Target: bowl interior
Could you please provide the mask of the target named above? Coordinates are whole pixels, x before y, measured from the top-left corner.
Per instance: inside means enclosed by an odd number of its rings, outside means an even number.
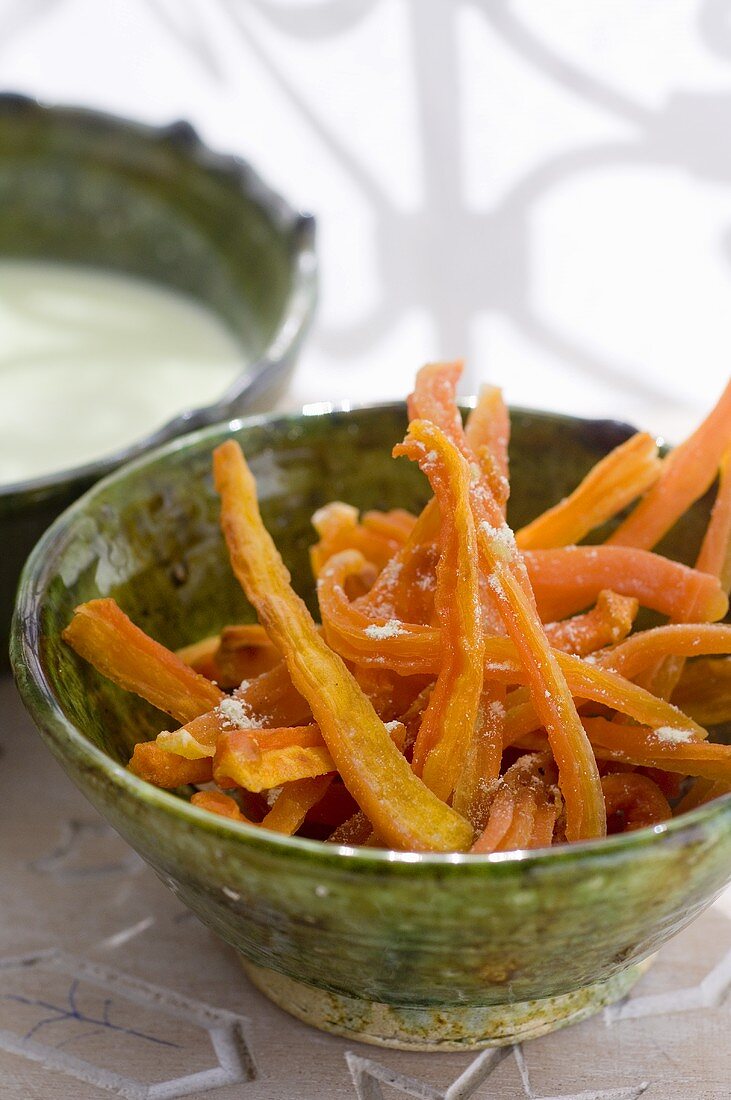
[[[420,507],[428,497],[427,483],[413,463],[390,458],[391,447],[402,437],[406,426],[405,408],[395,405],[347,412],[234,422],[194,434],[112,475],[73,506],[45,537],[32,562],[18,607],[27,637],[37,633],[40,664],[52,694],[82,735],[118,762],[127,763],[133,742],[148,738],[170,723],[168,718],[104,680],[59,640],[76,604],[98,596],[113,596],[133,620],[161,642],[173,649],[219,630],[225,624],[254,618],[230,570],[218,522],[218,501],[213,489],[210,468],[212,448],[230,433],[242,443],[257,481],[263,517],[283,555],[297,589],[315,611],[307,548],[315,537],[309,521],[314,510],[329,500],[340,499],[362,508]],[[566,494],[601,455],[627,437],[631,429],[613,422],[593,422],[516,410],[511,445],[512,488],[509,519],[517,527]],[[663,549],[674,556],[692,560],[701,536],[708,503],[702,502],[677,526]]]

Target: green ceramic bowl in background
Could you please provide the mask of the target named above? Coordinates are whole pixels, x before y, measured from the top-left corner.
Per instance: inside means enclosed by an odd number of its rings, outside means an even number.
[[[102,595],[112,595],[138,624],[172,648],[253,616],[228,567],[210,473],[211,449],[231,434],[243,445],[258,481],[263,517],[284,555],[296,585],[312,606],[313,588],[307,562],[311,512],[335,497],[362,507],[421,506],[427,487],[414,464],[390,459],[390,449],[406,429],[405,409],[396,405],[347,412],[251,419],[196,432],[126,467],[100,483],[59,518],[38,544],[23,573],[14,623],[11,658],[21,695],[48,745],[86,796],[196,914],[240,953],[253,980],[283,1007],[317,1026],[364,1040],[411,1047],[451,1049],[514,1041],[575,1020],[625,993],[650,955],[711,902],[731,875],[731,796],[654,829],[541,852],[487,856],[398,854],[278,836],[206,814],[175,794],[158,790],[124,770],[134,740],[149,738],[169,722],[165,716],[107,683],[59,639],[76,603]],[[630,432],[622,425],[517,411],[513,414],[511,520],[518,526],[566,493],[598,458]],[[703,503],[679,524],[665,550],[692,559],[708,512]]]
[[[167,439],[264,405],[285,383],[315,305],[314,219],[290,208],[241,160],[209,151],[185,121],[157,129],[83,109],[43,106],[22,96],[0,95],[0,258],[38,258],[81,264],[144,277],[191,296],[219,314],[242,347],[245,369],[213,406],[189,410],[130,447],[91,464],[17,484],[0,486],[0,670],[5,660],[7,634],[19,573],[26,556],[48,523],[87,487],[121,463]],[[29,432],[34,410],[28,409]]]

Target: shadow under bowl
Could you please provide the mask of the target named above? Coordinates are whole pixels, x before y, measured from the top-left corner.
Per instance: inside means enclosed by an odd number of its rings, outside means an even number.
[[[0,258],[39,259],[76,264],[141,277],[189,296],[219,315],[242,349],[242,372],[212,406],[190,409],[131,446],[92,463],[15,484],[0,484],[0,538],[4,551],[0,565],[0,670],[5,660],[6,642],[19,573],[28,553],[53,518],[90,485],[128,459],[183,433],[263,406],[285,385],[314,308],[316,288],[313,217],[294,211],[241,160],[209,151],[186,121],[156,128],[84,109],[44,106],[23,96],[0,94]],[[32,433],[32,409],[28,409],[28,424]]]
[[[427,484],[412,463],[390,459],[390,449],[406,430],[405,408],[394,405],[352,411],[239,421],[194,433],[113,474],[70,508],[43,537],[24,569],[14,623],[11,658],[21,695],[49,747],[81,790],[191,910],[240,953],[253,980],[279,1004],[312,1024],[365,1041],[423,1049],[458,1049],[516,1041],[576,1020],[624,994],[650,955],[715,899],[731,872],[731,797],[650,830],[538,852],[485,856],[412,854],[336,847],[315,841],[277,836],[203,812],[175,793],[158,790],[125,770],[134,740],[152,737],[169,722],[164,715],[107,682],[63,644],[60,634],[78,603],[102,595],[113,596],[137,624],[173,648],[253,616],[228,567],[209,466],[212,448],[230,435],[242,444],[257,479],[262,512],[303,597],[314,603],[307,558],[311,513],[329,499],[343,499],[361,508],[420,507],[428,496]],[[629,435],[626,426],[517,410],[513,413],[511,521],[518,526],[564,495],[600,456]],[[703,501],[679,523],[664,551],[692,559],[708,513]]]

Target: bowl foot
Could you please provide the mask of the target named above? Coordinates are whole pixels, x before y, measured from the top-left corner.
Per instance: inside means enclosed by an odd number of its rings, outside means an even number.
[[[357,1041],[392,1048],[423,1051],[479,1050],[486,1047],[506,1045],[532,1038],[580,1021],[623,997],[653,961],[653,957],[624,970],[608,980],[591,984],[569,993],[534,1000],[487,1006],[456,1005],[415,1007],[372,1002],[327,991],[295,980],[242,959],[245,972],[255,986],[279,1007],[306,1023],[319,1029]]]

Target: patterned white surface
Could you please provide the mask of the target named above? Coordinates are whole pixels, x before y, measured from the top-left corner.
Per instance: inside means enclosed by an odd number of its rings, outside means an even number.
[[[248,156],[287,196],[320,217],[321,311],[287,402],[402,397],[420,361],[444,355],[468,356],[467,391],[482,377],[503,384],[511,402],[628,419],[673,437],[682,434],[719,391],[729,373],[731,224],[731,17],[723,0],[228,0],[0,0],[0,86],[63,102],[85,103],[159,123],[186,116],[214,146]],[[7,680],[0,683],[0,871],[0,957],[29,958],[60,948],[77,958],[63,991],[41,966],[0,970],[0,1093],[9,1100],[199,1095],[208,1087],[217,1100],[384,1100],[402,1095],[442,1100],[472,1097],[617,1100],[646,1094],[664,1100],[719,1100],[729,1095],[730,894],[663,951],[655,967],[625,1003],[581,1025],[509,1051],[440,1056],[376,1051],[313,1032],[270,1006],[241,976],[236,959],[183,909],[73,790],[31,730]],[[121,988],[147,989],[143,1024],[104,999]],[[210,1011],[228,1036],[219,1050],[195,1020],[197,1012]],[[97,982],[73,991],[80,974]]]

